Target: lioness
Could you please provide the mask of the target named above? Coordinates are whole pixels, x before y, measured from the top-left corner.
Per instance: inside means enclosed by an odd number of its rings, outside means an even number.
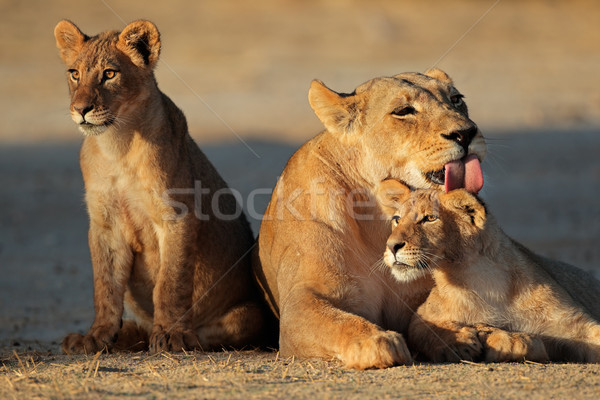
[[[93,352],[147,338],[151,352],[245,344],[257,338],[264,316],[252,285],[249,252],[253,245],[253,238],[248,224],[233,196],[227,192],[227,185],[188,134],[185,117],[172,101],[158,89],[153,70],[158,61],[161,44],[158,29],[149,21],[135,21],[120,31],[107,31],[93,37],[86,36],[71,22],[63,20],[54,28],[57,46],[68,69],[67,77],[71,96],[70,115],[84,135],[80,159],[90,220],[89,243],[93,267],[95,319],[87,335],[69,334],[61,345],[66,353]],[[124,312],[136,322],[122,322]]]
[[[600,362],[600,327],[597,316],[600,311],[600,283],[591,276],[579,282],[587,286],[580,288],[589,299],[584,302],[579,302],[581,296],[572,296],[546,271],[560,269],[567,271],[576,268],[537,256],[508,237],[501,229],[479,198],[462,189],[445,193],[429,190],[410,191],[408,187],[394,180],[386,180],[380,186],[380,201],[386,213],[393,216],[393,231],[387,242],[384,259],[398,281],[407,282],[426,270],[432,272],[435,285],[426,301],[418,309],[409,326],[408,339],[410,346],[433,361],[453,361],[483,357],[487,362],[523,360]]]
[[[483,183],[480,162],[485,153],[484,140],[476,125],[468,118],[467,107],[448,75],[437,69],[422,73],[408,73],[370,80],[348,94],[336,93],[317,80],[312,83],[309,93],[309,103],[327,129],[302,146],[290,159],[277,184],[261,225],[258,242],[259,248],[255,271],[275,311],[280,317],[280,353],[287,356],[338,358],[348,367],[360,369],[385,367],[412,362],[401,332],[406,330],[412,313],[425,299],[432,286],[431,278],[426,276],[407,284],[398,282],[386,271],[375,266],[380,257],[380,246],[389,234],[390,228],[375,201],[375,188],[384,178],[393,177],[420,188],[466,187],[476,193]]]

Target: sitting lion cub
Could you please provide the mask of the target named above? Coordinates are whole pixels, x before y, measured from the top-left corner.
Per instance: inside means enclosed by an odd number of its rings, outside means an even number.
[[[380,187],[377,195],[385,213],[392,216],[393,231],[387,242],[384,260],[397,280],[406,281],[431,271],[436,283],[425,303],[420,306],[409,324],[408,340],[413,349],[435,361],[456,361],[460,359],[476,359],[482,355],[488,362],[521,360],[525,358],[534,361],[573,361],[600,362],[600,325],[596,319],[600,302],[600,283],[590,276],[585,291],[586,301],[581,302],[579,296],[567,291],[574,285],[553,279],[558,268],[573,271],[574,267],[537,256],[505,235],[479,199],[461,188],[447,193],[430,190],[411,191],[396,180],[385,180]]]
[[[68,69],[67,77],[71,96],[70,114],[84,136],[80,159],[86,193],[86,202],[90,219],[89,244],[93,267],[95,319],[87,335],[70,334],[63,341],[63,350],[68,353],[82,353],[122,347],[140,340],[154,352],[231,345],[245,345],[259,336],[264,317],[252,283],[249,252],[253,245],[252,232],[235,199],[218,173],[189,135],[184,115],[167,96],[158,89],[153,70],[158,61],[161,44],[158,29],[149,21],[135,21],[120,31],[107,31],[93,37],[86,36],[71,22],[63,20],[55,27],[55,35],[60,54]],[[121,321],[124,313],[135,321]]]

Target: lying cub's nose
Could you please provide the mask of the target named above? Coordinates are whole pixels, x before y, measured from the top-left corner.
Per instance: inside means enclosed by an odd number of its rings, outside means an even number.
[[[396,253],[404,247],[406,243],[404,242],[397,242],[393,241],[395,242],[389,242],[388,241],[387,246],[392,253],[392,254],[396,255]]]
[[[74,105],[73,107],[76,112],[78,112],[83,118],[89,112],[93,110],[93,105]]]

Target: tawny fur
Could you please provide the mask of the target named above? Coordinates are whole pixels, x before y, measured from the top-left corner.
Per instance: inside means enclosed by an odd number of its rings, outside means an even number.
[[[381,265],[380,243],[390,234],[390,228],[375,202],[374,189],[385,177],[396,177],[416,187],[440,187],[426,178],[428,172],[441,170],[448,161],[460,159],[468,153],[484,158],[485,146],[482,136],[468,116],[466,108],[448,75],[439,70],[431,70],[427,74],[409,73],[368,81],[350,94],[338,94],[317,81],[313,81],[309,94],[310,105],[327,129],[302,146],[289,161],[278,182],[263,220],[259,236],[259,252],[255,260],[255,272],[273,308],[280,317],[280,351],[283,356],[338,358],[348,367],[361,369],[386,367],[412,362],[402,334],[406,330],[412,313],[425,299],[432,285],[431,278],[426,276],[408,284],[398,283]],[[475,133],[462,145],[444,135],[468,129]]]
[[[518,360],[600,362],[600,282],[576,267],[538,256],[508,237],[501,229],[477,197],[461,189],[445,194],[438,191],[422,190],[411,192],[409,188],[394,180],[385,180],[380,187],[380,201],[386,213],[394,217],[394,230],[388,239],[384,259],[397,278],[404,282],[411,279],[409,271],[426,269],[432,272],[435,285],[425,303],[420,306],[409,326],[409,345],[433,361],[457,361],[461,359],[483,359],[490,362]]]
[[[84,134],[80,159],[90,220],[89,243],[93,266],[95,319],[87,335],[71,334],[63,340],[63,350],[68,353],[94,352],[106,348],[122,349],[128,343],[137,343],[134,334],[154,352],[226,346],[241,346],[258,340],[264,317],[252,280],[249,253],[253,245],[253,238],[248,224],[233,196],[226,193],[227,185],[188,134],[185,117],[172,101],[158,89],[153,70],[158,60],[161,45],[158,29],[149,21],[136,21],[126,26],[122,32],[108,31],[90,38],[69,21],[62,21],[55,27],[55,36],[61,56],[67,67],[71,101],[71,116]],[[126,321],[120,331],[124,314],[136,322]],[[218,207],[213,206],[213,195],[219,196]],[[219,213],[228,217],[219,219]]]

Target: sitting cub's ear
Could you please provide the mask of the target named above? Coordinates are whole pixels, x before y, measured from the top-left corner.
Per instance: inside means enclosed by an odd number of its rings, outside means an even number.
[[[457,189],[441,195],[442,205],[462,217],[468,218],[472,224],[479,229],[483,229],[486,221],[486,208],[484,203],[476,196],[463,189]]]
[[[74,62],[82,48],[85,41],[89,39],[86,35],[82,33],[78,27],[68,20],[61,20],[56,26],[54,30],[54,36],[55,34],[57,48],[59,49],[61,58],[66,65],[70,65]]]
[[[117,44],[117,48],[126,54],[134,64],[140,67],[146,67],[153,68],[158,60],[161,47],[159,31],[153,23],[143,20],[138,20],[127,25],[119,35],[119,39]]]
[[[310,105],[318,117],[328,130],[333,133],[352,133],[356,119],[355,95],[351,94],[340,94],[328,88],[320,80],[313,80],[310,88],[308,97]]]
[[[410,195],[410,188],[398,181],[393,179],[388,179],[381,182],[378,187],[376,194],[378,202],[385,214],[393,216],[399,207]]]
[[[451,78],[443,71],[437,68],[433,68],[426,71],[425,74],[426,75],[430,77],[449,84],[453,86],[453,82]]]

